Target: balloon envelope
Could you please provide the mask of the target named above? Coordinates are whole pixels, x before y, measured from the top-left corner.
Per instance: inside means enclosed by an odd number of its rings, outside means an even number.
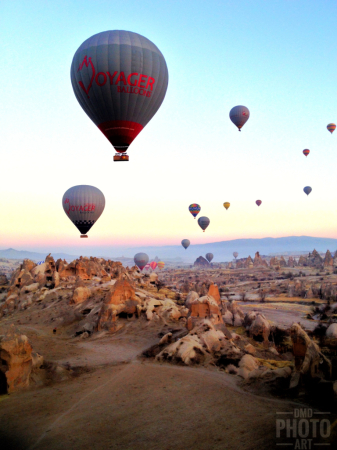
[[[92,36],[82,43],[74,55],[71,67],[71,81],[76,98],[85,112],[106,137],[118,152],[125,152],[135,138],[156,113],[164,99],[168,84],[168,72],[165,60],[159,49],[148,39],[136,33],[125,31],[114,30],[102,32]]]
[[[203,216],[199,218],[198,221],[199,226],[201,227],[204,232],[205,230],[208,226],[210,222],[209,218],[204,216]]]
[[[256,203],[259,207],[262,203],[262,201],[261,200],[257,200]]]
[[[74,186],[68,189],[63,196],[62,203],[65,213],[78,229],[82,235],[85,235],[99,218],[104,210],[105,204],[105,198],[102,192],[96,187],[88,185],[77,185],[79,186]]]
[[[150,268],[150,264],[148,263],[147,263],[144,268],[144,270],[148,270]]]
[[[304,187],[303,191],[308,195],[311,193],[312,189],[310,186],[305,186],[307,187]]]
[[[181,241],[182,246],[186,249],[189,247],[190,243],[191,242],[187,239],[185,239]]]
[[[153,261],[150,263],[150,268],[151,266],[152,270],[155,270],[158,264],[156,263],[158,262]]]
[[[190,213],[192,214],[195,219],[196,217],[199,213],[201,209],[200,205],[199,205],[195,203],[194,203],[190,205],[189,208]]]
[[[225,202],[223,205],[226,209],[227,211],[230,206],[230,203],[229,202]]]
[[[238,127],[239,131],[241,131],[241,129],[245,123],[246,123],[250,116],[250,113],[248,108],[244,106],[240,105],[233,107],[230,111],[229,116],[231,121]]]
[[[336,128],[336,124],[332,123],[331,123],[327,125],[327,129],[331,132],[329,133],[333,133]]]
[[[137,253],[134,257],[134,261],[135,263],[139,268],[141,270],[145,267],[149,260],[149,258],[147,254],[143,253]]]
[[[309,149],[305,149],[304,148],[303,153],[306,157],[309,155],[310,151]]]
[[[235,258],[237,258],[238,254],[238,252],[233,252],[234,259]]]
[[[210,262],[211,262],[212,258],[213,260],[214,255],[211,253],[207,253],[206,256],[207,261]]]
[[[165,266],[165,263],[163,261],[159,261],[158,263],[158,267],[161,271]]]

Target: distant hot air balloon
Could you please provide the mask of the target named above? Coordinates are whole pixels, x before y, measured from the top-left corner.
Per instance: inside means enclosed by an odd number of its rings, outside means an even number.
[[[187,239],[185,239],[181,241],[182,246],[186,249],[189,247],[190,243],[191,242]]]
[[[163,261],[159,261],[158,263],[158,267],[161,271],[165,266],[165,263]]]
[[[225,202],[223,205],[226,209],[227,211],[230,206],[230,203],[229,202]]]
[[[238,127],[239,131],[241,131],[241,129],[245,123],[246,123],[250,116],[250,113],[248,108],[244,106],[240,105],[233,107],[230,111],[229,116],[231,121]]]
[[[125,153],[129,146],[155,114],[164,100],[168,84],[168,70],[164,57],[158,48],[148,39],[134,32],[114,30],[102,32],[92,36],[82,43],[74,55],[71,68],[71,81],[76,98],[85,112],[110,142],[118,153],[114,156],[114,161],[128,161],[129,157]]]
[[[256,203],[259,207],[262,203],[262,201],[260,200],[256,200]]]
[[[309,155],[310,151],[309,149],[305,149],[304,148],[303,153],[306,157]]]
[[[308,195],[311,193],[312,189],[310,186],[305,186],[307,187],[304,187],[303,191]]]
[[[147,263],[144,268],[144,270],[148,270],[150,268],[150,264],[148,263]]]
[[[208,253],[205,255],[208,262],[210,263],[214,256],[212,253]]]
[[[198,221],[199,226],[202,228],[203,232],[204,232],[207,227],[209,226],[210,222],[209,218],[204,216],[203,216],[199,218]]]
[[[134,257],[134,261],[135,263],[139,268],[141,270],[146,266],[149,260],[149,258],[147,254],[143,253],[137,253]]]
[[[86,234],[100,217],[105,207],[105,198],[102,192],[96,187],[88,185],[78,185],[67,190],[63,196],[62,202],[63,208],[69,218],[79,230],[81,234],[80,238],[88,238]]]
[[[189,208],[190,213],[192,214],[195,219],[196,217],[199,213],[201,209],[200,205],[199,205],[195,203],[194,203],[190,205]]]
[[[332,123],[331,123],[327,125],[327,128],[330,132],[332,134],[336,128],[336,124]]]
[[[237,258],[238,254],[238,252],[233,252],[233,255],[235,259]]]
[[[154,270],[155,270],[158,264],[156,263],[158,262],[152,261],[150,264],[151,269]]]

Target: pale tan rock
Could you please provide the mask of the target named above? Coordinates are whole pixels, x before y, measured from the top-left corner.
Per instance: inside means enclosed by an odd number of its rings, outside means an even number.
[[[172,334],[171,332],[166,334],[161,338],[160,342],[159,340],[159,345],[164,345],[170,343],[172,340]]]
[[[254,320],[249,328],[249,332],[250,336],[254,337],[262,336],[265,343],[269,342],[268,341],[269,336],[271,327],[268,321],[263,314],[257,313],[256,316],[255,320]]]
[[[239,369],[237,374],[243,378],[246,379],[248,378],[250,372],[259,368],[259,362],[251,355],[245,354],[241,359],[239,363]]]
[[[171,344],[156,356],[156,360],[161,361],[167,360],[175,362],[182,362],[187,365],[199,364],[204,362],[206,358],[206,353],[201,344],[196,336],[187,335],[181,339]]]
[[[20,292],[21,294],[31,292],[36,292],[39,288],[39,283],[34,283],[28,286],[24,286],[21,290]]]
[[[248,344],[243,348],[247,351],[246,352],[252,355],[255,355],[256,353],[256,349],[253,345],[249,344]]]
[[[326,331],[326,337],[330,338],[334,338],[337,339],[337,323],[334,323],[330,324]]]
[[[85,287],[77,287],[74,291],[71,301],[71,303],[78,304],[83,302],[89,298],[91,294],[91,292],[89,288]]]

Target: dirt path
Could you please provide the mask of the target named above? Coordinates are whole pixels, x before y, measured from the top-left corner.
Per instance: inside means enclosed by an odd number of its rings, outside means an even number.
[[[261,398],[240,390],[236,386],[234,377],[215,370],[145,363],[136,360],[131,363],[113,367],[106,367],[84,375],[79,378],[50,387],[8,396],[0,403],[0,432],[3,436],[4,449],[27,450],[57,450],[110,449],[127,450],[228,449],[275,449],[275,428],[276,412],[292,410],[292,404],[278,400]]]

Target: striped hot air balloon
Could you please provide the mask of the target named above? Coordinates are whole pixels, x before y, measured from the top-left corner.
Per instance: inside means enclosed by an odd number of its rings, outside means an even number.
[[[250,112],[248,108],[244,106],[240,105],[233,107],[230,111],[229,115],[230,119],[237,127],[240,132],[242,130],[241,129],[248,120],[250,116]]]
[[[80,238],[88,238],[86,234],[100,217],[105,207],[105,198],[102,192],[96,187],[88,185],[80,185],[69,188],[65,193],[62,200],[63,209],[69,218],[79,230],[81,234]]]
[[[158,262],[152,261],[150,264],[151,269],[154,270],[155,270],[158,264],[156,263]]]
[[[148,270],[150,268],[150,264],[148,263],[147,263],[144,268],[144,270]]]
[[[156,45],[146,38],[136,33],[128,31],[113,30],[99,33],[92,36],[82,43],[74,55],[71,67],[71,82],[76,97],[84,111],[109,141],[118,153],[114,158],[115,161],[128,161],[129,157],[125,153],[132,142],[152,118],[160,107],[166,94],[168,83],[168,70],[164,57]]]
[[[330,132],[331,134],[335,131],[336,127],[336,124],[333,123],[329,123],[327,126],[327,128]]]
[[[190,213],[192,214],[195,219],[196,217],[199,213],[201,209],[200,205],[199,205],[195,203],[194,203],[190,205],[189,208]]]
[[[159,261],[158,263],[158,267],[160,270],[164,269],[165,265],[166,264],[162,261]]]
[[[306,157],[309,155],[310,151],[309,149],[305,149],[304,148],[303,153]]]

